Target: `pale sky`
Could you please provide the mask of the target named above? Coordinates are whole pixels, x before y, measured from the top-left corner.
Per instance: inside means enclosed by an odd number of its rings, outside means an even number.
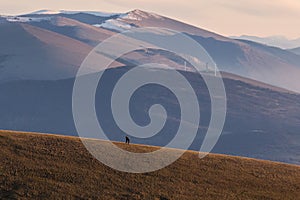
[[[282,35],[291,39],[300,37],[300,0],[187,0],[183,1],[169,0],[17,0],[0,0],[0,14],[4,15],[11,14],[23,14],[42,9],[59,10],[82,10],[112,12],[125,12],[136,9],[139,9],[152,12],[180,20],[197,26],[226,36],[237,35],[252,35],[261,36]]]

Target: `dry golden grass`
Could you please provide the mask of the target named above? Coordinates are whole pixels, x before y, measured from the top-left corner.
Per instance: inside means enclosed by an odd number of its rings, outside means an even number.
[[[143,174],[132,174],[115,171],[95,160],[87,151],[78,138],[49,135],[0,131],[0,199],[154,199],[158,200],[169,199],[272,199],[300,199],[300,167],[296,166],[266,161],[219,155],[210,155],[203,159],[199,159],[197,153],[188,151],[177,161],[168,167],[155,172]],[[123,144],[117,144],[133,152],[142,152],[156,149],[156,147],[151,147],[136,145],[127,146]]]

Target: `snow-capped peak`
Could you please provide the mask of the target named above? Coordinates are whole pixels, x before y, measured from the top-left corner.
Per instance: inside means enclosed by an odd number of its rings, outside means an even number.
[[[75,11],[59,10],[41,10],[30,13],[29,15],[42,15],[59,14],[74,14],[83,13],[97,16],[102,17],[110,17],[116,15],[120,15],[120,13],[110,13],[94,11]]]
[[[141,10],[135,9],[137,10],[134,10],[120,16],[121,18],[125,19],[141,21],[143,19],[154,18],[159,19],[163,18],[161,16],[154,13],[146,12]]]
[[[116,31],[120,32],[131,29],[132,27],[133,29],[133,26],[129,24],[116,19],[108,19],[110,20],[106,20],[104,23],[100,24],[94,24],[95,27],[99,27],[108,29],[112,30],[116,30]]]
[[[156,14],[147,12],[140,10],[136,10],[138,9],[131,11],[124,14],[119,14],[117,18],[116,18],[105,20],[105,22],[100,24],[94,24],[94,26],[98,27],[107,28],[105,29],[115,30],[119,32],[120,32],[131,29],[136,27],[132,21],[142,21],[143,19],[147,19],[152,18],[161,19],[162,17]]]

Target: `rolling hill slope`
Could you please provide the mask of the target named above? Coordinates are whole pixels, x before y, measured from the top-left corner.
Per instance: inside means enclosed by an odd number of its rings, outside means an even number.
[[[1,44],[0,49],[0,81],[9,80],[28,80],[32,79],[47,80],[54,80],[73,77],[76,73],[79,65],[89,52],[91,47],[79,41],[47,30],[38,28],[25,23],[0,23],[0,40]]]
[[[141,174],[132,174],[119,172],[109,168],[94,159],[86,150],[78,138],[49,135],[3,131],[0,131],[0,159],[1,163],[0,170],[0,198],[23,199],[74,199],[84,199],[88,198],[97,199],[156,199],[160,200],[177,199],[187,199],[191,200],[206,199],[252,199],[297,199],[300,194],[300,168],[296,166],[244,158],[218,155],[211,154],[203,159],[198,159],[198,153],[189,151],[173,164],[156,172]],[[133,152],[146,152],[156,150],[157,147],[134,145],[127,145],[115,143],[120,147]],[[107,142],[99,141],[105,146]]]
[[[300,137],[299,133],[300,127],[299,109],[300,95],[291,92],[230,74],[224,74],[224,80],[228,102],[227,117],[222,135],[213,152],[218,153],[242,156],[300,164],[299,145]],[[54,133],[60,133],[68,135],[77,135],[72,114],[72,93],[74,78],[56,81],[14,81],[0,84],[0,108],[4,114],[0,115],[0,127],[4,129]],[[172,138],[177,131],[180,119],[180,112],[178,102],[172,93],[166,89],[153,85],[149,85],[138,90],[131,99],[130,111],[134,121],[141,125],[149,123],[148,109],[152,104],[162,104],[168,110],[168,119],[163,129],[154,137],[145,139],[139,138],[131,138],[136,143],[159,146],[164,145]],[[115,141],[122,141],[124,133],[116,124],[112,115],[110,102],[111,92],[117,80],[131,68],[121,67],[108,70],[104,75],[96,94],[96,108],[99,122],[109,137]],[[198,97],[201,111],[201,120],[196,138],[190,149],[199,150],[210,121],[211,111],[211,105],[209,95],[203,79],[193,72],[181,72],[190,82]],[[159,70],[152,72],[159,74]]]
[[[46,20],[34,21],[30,22],[29,24],[51,31],[55,32],[80,41],[87,44],[92,46],[96,46],[100,42],[106,39],[114,34],[114,32],[98,27],[83,23],[73,19],[65,17],[54,15],[55,16],[51,16],[50,20]]]

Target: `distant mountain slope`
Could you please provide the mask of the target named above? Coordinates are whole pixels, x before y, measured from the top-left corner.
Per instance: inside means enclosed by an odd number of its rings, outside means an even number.
[[[223,40],[227,41],[232,39],[230,39],[215,33],[184,23],[173,19],[156,14],[152,13],[150,13],[140,10],[137,9],[120,16],[120,17],[115,20],[118,20],[129,24],[133,24],[138,27],[159,27],[166,28],[174,30],[181,32],[197,35],[200,35],[207,38],[212,37],[219,40]]]
[[[66,18],[56,17],[48,21],[43,21],[23,23],[17,22],[8,22],[0,23],[0,41],[2,45],[0,47],[0,81],[13,80],[54,80],[70,78],[75,76],[79,67],[84,59],[92,49],[95,44],[111,36],[110,32]],[[120,63],[116,62],[111,66],[120,66]]]
[[[258,160],[212,154],[200,160],[197,152],[187,152],[178,160],[170,166],[155,172],[143,174],[132,174],[119,172],[109,168],[93,158],[84,147],[78,138],[49,135],[0,131],[0,138],[1,151],[0,158],[1,163],[0,170],[0,199],[18,199],[22,198],[31,199],[78,199],[82,198],[101,199],[157,199],[162,200],[223,199],[295,199],[299,198],[300,167],[289,165]],[[158,147],[135,145],[128,145],[116,143],[119,147],[132,152],[143,152],[154,151]],[[104,147],[108,142],[98,141]]]
[[[300,55],[300,47],[298,48],[288,50],[298,55]]]
[[[218,153],[251,157],[300,164],[299,147],[300,137],[299,133],[300,127],[300,96],[287,91],[230,74],[225,74],[224,78],[228,101],[227,116],[223,133],[213,152]],[[55,81],[17,81],[0,84],[0,111],[7,114],[0,115],[0,127],[3,129],[31,131],[77,135],[72,114],[72,95],[73,79]],[[132,142],[159,146],[165,145],[174,135],[177,131],[180,119],[180,112],[177,100],[168,90],[154,85],[150,85],[139,89],[131,99],[131,113],[134,120],[139,124],[147,124],[149,119],[147,112],[149,106],[158,103],[163,105],[168,112],[168,119],[164,128],[154,137],[145,139],[137,138],[132,138]],[[115,83],[129,68],[122,67],[108,70],[103,78],[96,95],[96,107],[99,122],[111,140],[122,141],[124,134],[115,123],[111,113],[110,96]],[[189,72],[182,72],[188,79],[194,88],[199,99],[201,111],[201,121],[196,139],[189,149],[199,150],[211,116],[211,105],[207,89],[201,77]],[[158,70],[151,73],[160,74]]]
[[[284,49],[289,49],[294,48],[300,46],[300,38],[294,39],[287,39],[286,37],[282,36],[277,36],[263,37],[251,36],[245,35],[241,35],[243,36],[232,36],[229,38],[237,39],[248,40],[259,43]]]
[[[224,71],[236,74],[264,82],[296,91],[300,92],[300,88],[297,79],[300,74],[300,66],[299,62],[293,62],[283,57],[298,57],[293,59],[295,60],[300,61],[300,56],[295,56],[289,52],[284,50],[279,53],[274,53],[271,48],[258,48],[258,46],[247,42],[234,40],[181,22],[155,14],[148,13],[140,10],[135,10],[113,20],[116,20],[140,27],[161,27],[175,30],[186,33],[198,41],[209,53],[213,57],[217,63],[219,68]]]
[[[79,66],[78,63],[81,63],[91,49],[88,45],[73,39],[42,29],[27,24],[11,23],[0,23],[0,40],[1,44],[0,49],[0,65],[1,67],[0,80],[29,79],[38,79],[42,80],[47,79],[60,79],[74,76]]]
[[[105,20],[110,19],[116,17],[117,17],[121,14],[115,13],[108,13],[92,11],[66,11],[62,10],[58,11],[45,10],[41,10],[35,12],[18,16],[19,17],[28,17],[32,18],[41,17],[49,17],[58,16],[65,17],[79,21],[83,23],[91,25],[94,24],[98,23],[105,22]]]
[[[172,19],[156,14],[139,10],[135,10],[130,12],[122,14],[109,14],[105,13],[61,11],[60,12],[44,11],[19,16],[3,17],[12,23],[25,23],[63,35],[86,44],[90,46],[94,46],[115,33],[138,27],[160,27],[172,29],[187,34],[204,46],[217,63],[220,70],[246,77],[291,90],[300,92],[300,87],[298,82],[298,78],[300,74],[299,56],[286,50],[277,49],[251,42],[231,39],[209,31]],[[135,57],[140,59],[140,61],[145,60],[152,62],[166,59],[173,60],[167,55],[161,55],[159,50],[152,53],[159,56],[148,59],[147,55],[139,53]],[[182,65],[182,60],[177,58],[177,65]],[[76,62],[78,67],[82,62]],[[4,37],[6,41],[10,39]],[[137,60],[136,64],[141,63]],[[6,55],[3,51],[2,55]],[[128,63],[128,61],[122,63]]]
[[[80,22],[81,21],[74,20],[70,18],[59,16],[61,15],[54,15],[48,20],[33,21],[29,22],[32,25],[64,35],[88,44],[94,46],[96,46],[100,42],[108,38],[114,34],[114,33],[108,30],[104,29]],[[70,14],[66,16],[70,17]]]
[[[195,40],[202,44],[218,65],[221,71],[233,73],[242,76],[261,81],[266,83],[296,91],[299,91],[298,76],[300,72],[300,68],[298,65],[300,62],[300,57],[287,51],[266,46],[256,43],[246,41],[242,41],[243,45],[235,43],[217,40],[210,38],[204,38],[200,36],[192,36]]]

